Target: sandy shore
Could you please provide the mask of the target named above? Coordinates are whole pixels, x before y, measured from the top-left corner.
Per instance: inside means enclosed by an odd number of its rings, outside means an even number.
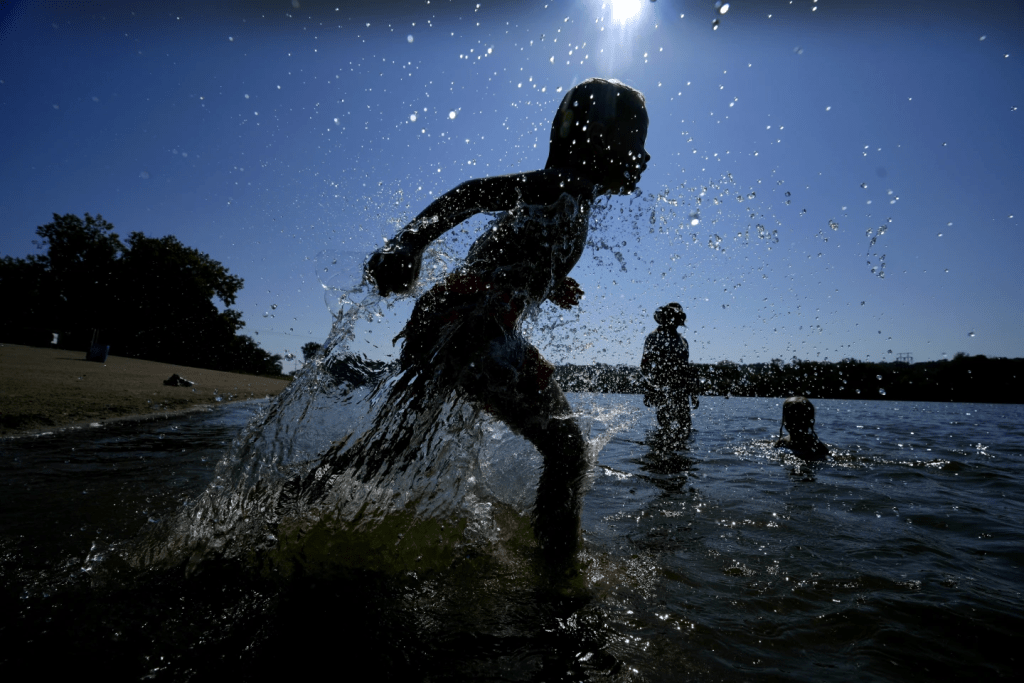
[[[276,395],[288,385],[289,380],[238,374],[110,356],[105,363],[86,361],[84,352],[78,352],[4,344],[0,344],[0,436],[9,436],[140,416],[151,417],[200,408],[204,406]],[[195,383],[193,387],[164,386],[163,381],[175,373]]]

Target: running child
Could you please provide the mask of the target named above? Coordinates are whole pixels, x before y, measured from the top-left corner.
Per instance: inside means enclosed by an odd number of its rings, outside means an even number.
[[[453,392],[490,413],[533,444],[544,458],[533,514],[534,532],[543,551],[549,556],[570,557],[578,546],[583,481],[589,466],[586,441],[554,376],[554,368],[524,336],[520,325],[527,312],[548,301],[567,310],[579,303],[583,291],[569,275],[587,244],[589,211],[599,195],[632,193],[651,156],[644,149],[649,121],[642,93],[619,82],[592,78],[570,89],[559,106],[552,124],[548,162],[542,170],[465,181],[435,200],[368,260],[365,275],[382,296],[411,293],[420,273],[422,255],[430,243],[476,213],[495,213],[500,215],[474,243],[461,266],[420,297],[400,337],[405,339],[399,362],[403,371],[374,427],[343,455],[339,445],[301,484],[296,496],[312,500],[330,484],[331,474],[342,467],[363,466],[376,473],[414,456]]]

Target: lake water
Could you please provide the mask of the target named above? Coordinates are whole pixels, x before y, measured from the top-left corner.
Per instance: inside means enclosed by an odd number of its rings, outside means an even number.
[[[340,535],[331,548],[338,562],[268,562],[266,553],[192,551],[161,562],[144,561],[162,541],[175,546],[174,519],[198,519],[181,512],[218,484],[216,465],[261,404],[234,405],[169,421],[119,425],[0,442],[0,559],[3,669],[26,663],[38,671],[92,672],[110,679],[205,680],[227,675],[249,679],[373,670],[375,678],[406,680],[933,680],[1016,677],[1024,670],[1018,646],[1024,633],[1024,406],[817,400],[819,436],[834,449],[828,462],[808,466],[772,447],[781,411],[779,399],[705,398],[694,417],[695,433],[682,450],[651,449],[652,417],[636,395],[571,395],[599,449],[583,514],[585,540],[578,577],[552,579],[535,562],[527,519],[530,483],[528,446],[491,425],[476,463],[455,478],[480,477],[491,488],[491,500],[477,488],[469,525],[450,524],[467,543],[445,540],[447,550],[430,557],[430,536],[445,523],[404,522],[397,534],[384,528]]]

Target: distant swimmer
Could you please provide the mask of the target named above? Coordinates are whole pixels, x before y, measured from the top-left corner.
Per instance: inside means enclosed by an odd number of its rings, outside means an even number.
[[[641,363],[641,371],[644,378],[644,405],[655,408],[659,426],[668,432],[685,436],[691,432],[691,402],[694,409],[699,408],[699,400],[696,394],[694,373],[689,361],[689,344],[679,333],[677,328],[685,325],[686,315],[679,303],[669,303],[657,309],[653,317],[659,327],[646,338]]]
[[[783,404],[783,415],[779,433],[780,437],[774,444],[778,447],[787,448],[799,457],[805,460],[823,460],[829,455],[829,447],[819,439],[814,430],[815,418],[815,409],[809,400],[802,396],[795,396],[785,400]],[[782,437],[783,427],[789,434]]]
[[[368,465],[376,471],[410,459],[421,446],[453,392],[505,422],[515,432],[532,442],[544,458],[533,514],[534,534],[546,555],[565,558],[574,554],[579,544],[583,483],[588,470],[587,443],[564,395],[554,379],[554,368],[524,336],[520,327],[524,316],[547,300],[566,310],[578,304],[584,292],[569,274],[586,248],[590,207],[600,195],[632,193],[651,156],[644,150],[649,121],[642,93],[617,81],[591,78],[570,89],[559,106],[552,125],[548,160],[545,169],[466,181],[435,200],[367,262],[365,274],[382,296],[410,293],[420,273],[422,255],[430,243],[478,212],[498,215],[470,249],[464,263],[419,298],[405,328],[396,339],[405,338],[399,361],[403,369],[373,427],[345,453],[339,445],[327,453],[323,463],[283,495],[313,501],[339,468]]]

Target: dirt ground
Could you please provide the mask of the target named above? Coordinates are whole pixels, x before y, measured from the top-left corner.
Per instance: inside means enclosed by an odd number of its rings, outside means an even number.
[[[105,363],[87,361],[83,352],[0,344],[0,436],[10,436],[120,419],[158,416],[229,402],[274,396],[288,386],[290,380],[238,374],[110,356]],[[196,383],[191,387],[171,387],[162,383],[174,374]]]

